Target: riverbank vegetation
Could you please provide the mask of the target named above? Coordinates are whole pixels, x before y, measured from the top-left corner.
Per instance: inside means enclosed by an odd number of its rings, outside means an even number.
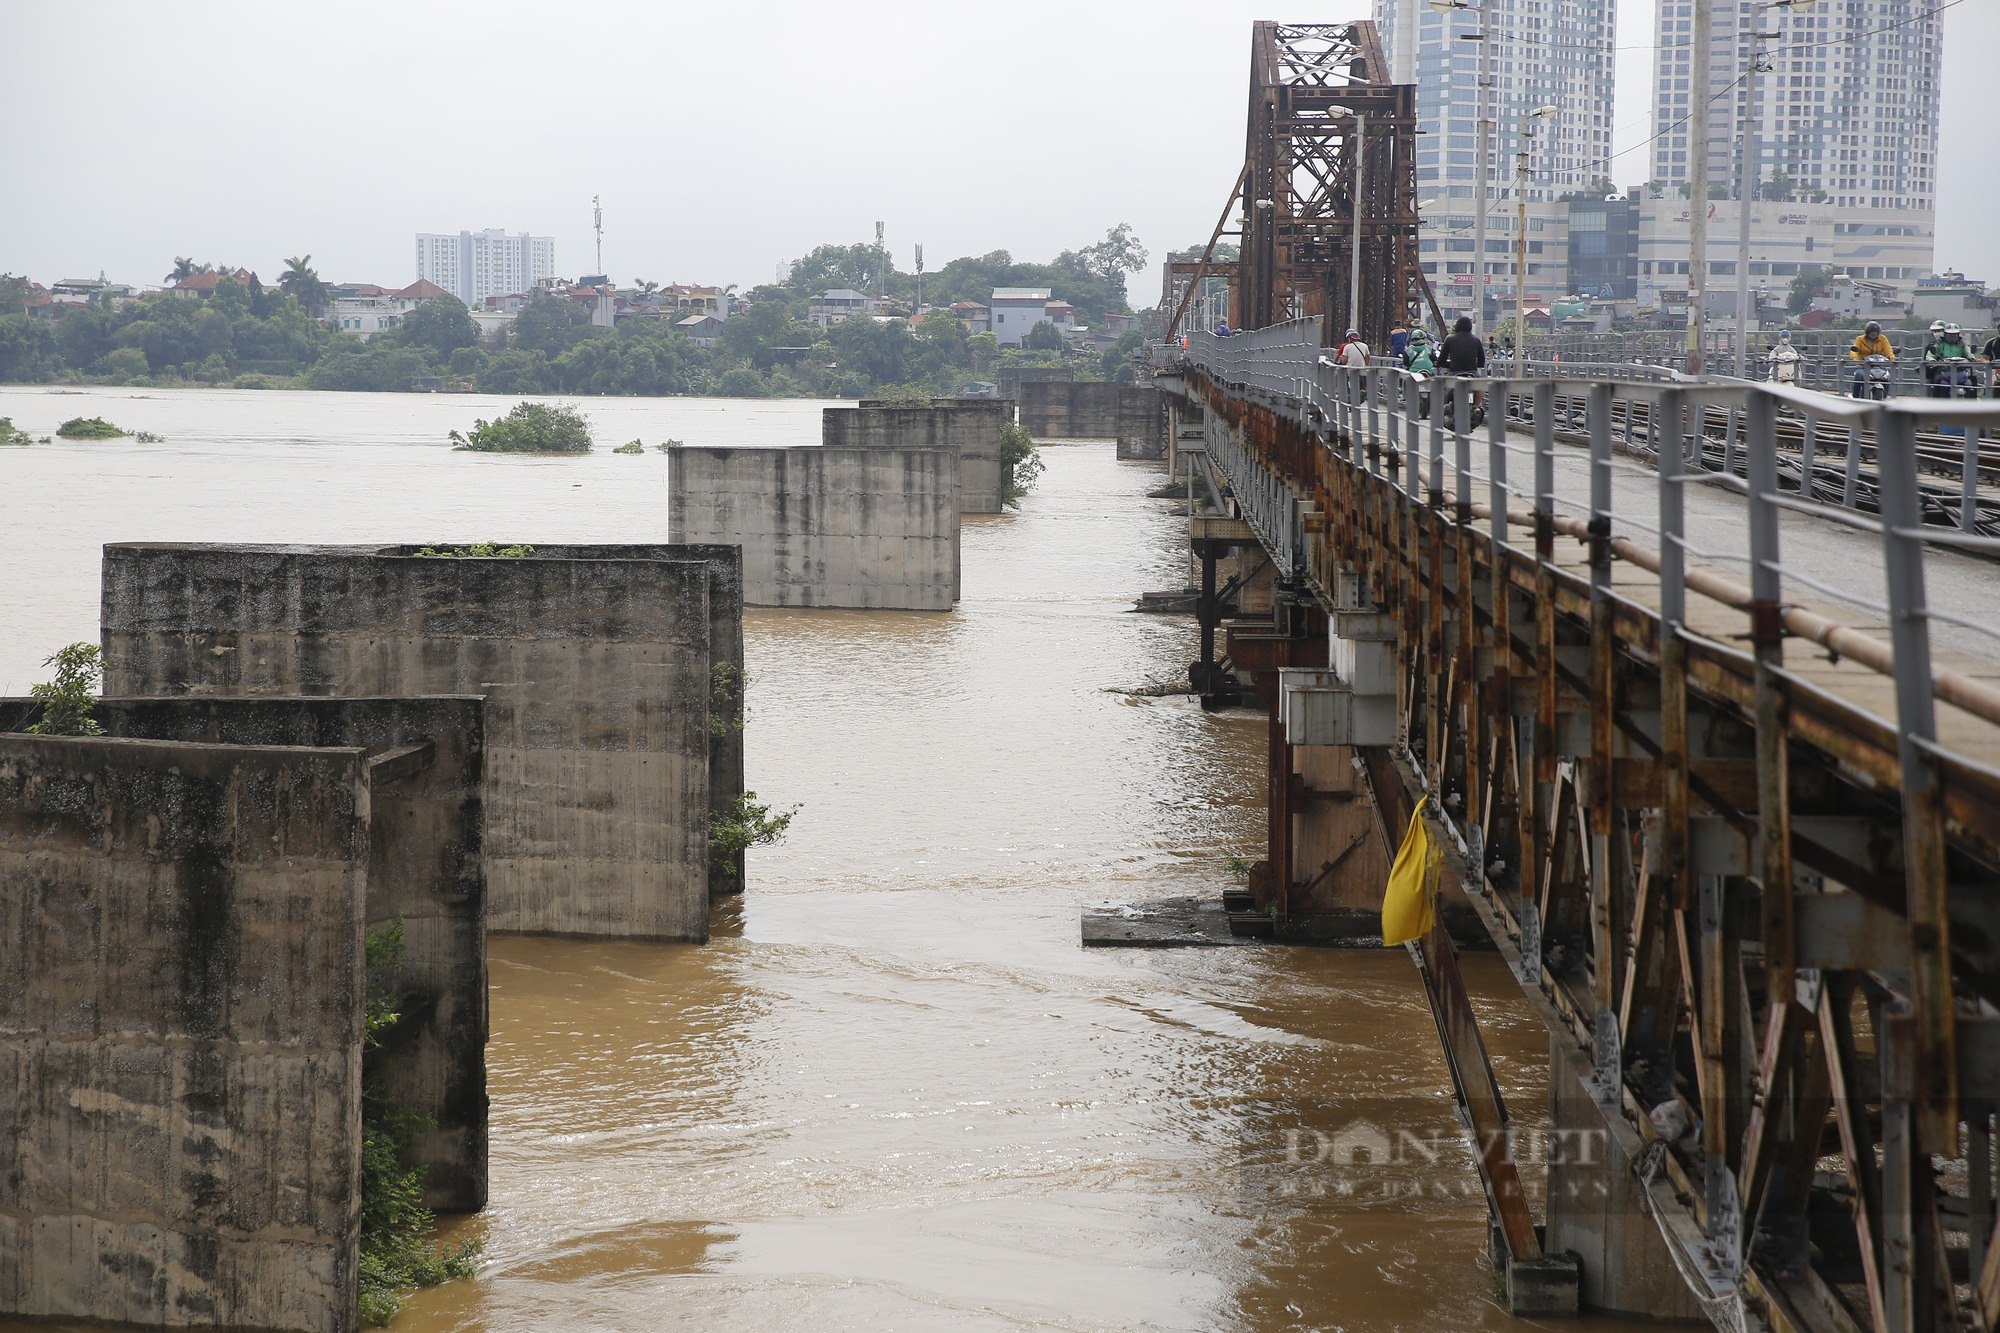
[[[926,319],[855,317],[822,330],[810,317],[810,300],[825,290],[881,288],[891,310],[915,310],[918,276],[898,270],[873,244],[822,245],[792,263],[784,280],[736,294],[732,316],[699,343],[680,328],[669,307],[660,318],[627,316],[608,328],[593,324],[586,303],[556,294],[537,295],[521,309],[502,347],[485,344],[469,311],[452,296],[437,296],[403,315],[399,324],[366,340],[321,321],[332,299],[306,256],[293,259],[278,285],[224,277],[205,300],[161,292],[118,303],[99,300],[51,319],[26,311],[26,282],[0,273],[0,382],[138,385],[196,384],[371,391],[467,388],[503,394],[873,397],[894,385],[941,396],[1008,366],[1069,368],[1081,379],[1129,379],[1136,329],[1102,352],[1066,349],[1052,325],[1030,346],[1001,349],[990,333],[970,334],[948,308],[954,302],[988,303],[995,286],[1044,287],[1076,308],[1076,323],[1101,330],[1107,315],[1130,313],[1124,283],[1148,255],[1122,223],[1097,242],[1062,252],[1046,263],[1018,261],[1005,249],[956,259],[922,277]],[[180,269],[231,271],[186,261]]]
[[[478,418],[469,434],[451,430],[449,437],[459,449],[468,451],[555,454],[587,454],[591,451],[592,439],[587,419],[576,409],[561,405],[521,402],[504,417],[489,421]]]
[[[0,417],[0,446],[26,446],[37,442],[35,438],[25,431],[17,429],[9,417]],[[45,436],[41,442],[49,442]]]

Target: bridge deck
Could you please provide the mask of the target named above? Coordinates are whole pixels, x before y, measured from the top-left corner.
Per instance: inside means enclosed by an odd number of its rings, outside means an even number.
[[[1887,644],[1890,635],[1882,572],[1882,538],[1832,518],[1781,510],[1781,561],[1824,585],[1853,589],[1851,597],[1837,600],[1787,580],[1785,600]],[[1741,494],[1718,477],[1683,486],[1688,569],[1705,569],[1739,584],[1747,583],[1748,554],[1747,503]],[[1830,660],[1826,650],[1805,640],[1788,636],[1782,643],[1784,666],[1799,677],[1893,725],[1897,716],[1892,678],[1847,659]],[[1925,573],[1929,601],[1959,616],[2000,628],[2000,562],[1952,551],[1933,550],[1926,556]],[[1935,624],[1931,630],[1933,666],[2000,687],[2000,640],[1961,625]],[[2000,769],[2000,727],[1944,704],[1938,714],[1939,741],[1969,758]],[[1620,459],[1613,464],[1613,511],[1622,515],[1658,515],[1659,474],[1642,464]],[[1742,611],[1705,597],[1691,596],[1687,604],[1690,631],[1723,644],[1747,645],[1748,619]],[[1558,511],[1580,517],[1589,514],[1590,455],[1585,447],[1556,445]],[[1613,592],[1657,616],[1660,604],[1659,576],[1625,560],[1613,563]],[[1554,553],[1557,566],[1589,578],[1588,547],[1582,540],[1558,537]],[[1533,549],[1532,531],[1519,512],[1510,514],[1508,543]],[[1660,545],[1656,527],[1617,529],[1613,532],[1653,551]],[[1514,438],[1532,447],[1532,434],[1512,432]]]

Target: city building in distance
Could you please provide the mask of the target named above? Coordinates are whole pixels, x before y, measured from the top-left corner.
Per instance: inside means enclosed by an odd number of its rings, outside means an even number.
[[[1423,223],[1419,245],[1423,269],[1446,313],[1477,305],[1474,249],[1479,186],[1477,171],[1480,52],[1485,45],[1490,121],[1485,265],[1489,314],[1511,307],[1516,285],[1515,188],[1525,115],[1547,106],[1556,110],[1532,122],[1527,163],[1528,240],[1525,283],[1530,304],[1543,307],[1569,290],[1565,196],[1595,189],[1600,200],[1610,171],[1616,6],[1539,0],[1494,0],[1440,14],[1425,0],[1375,0],[1374,14],[1393,80],[1417,85],[1416,189]]]
[[[1784,286],[1804,269],[1824,268],[1895,286],[1906,299],[1934,264],[1935,204],[1940,97],[1941,23],[1928,0],[1879,0],[1870,4],[1819,3],[1792,11],[1751,0],[1715,0],[1710,38],[1711,108],[1707,150],[1712,209],[1708,234],[1710,289],[1734,287],[1744,129],[1754,127],[1757,144],[1749,279],[1755,286]],[[1690,143],[1692,0],[1659,0],[1653,82],[1650,196],[1662,201],[1642,224],[1640,287],[1686,288],[1688,187],[1696,150]],[[1758,51],[1768,63],[1753,77],[1750,62]]]
[[[524,232],[509,234],[501,228],[481,231],[461,231],[455,234],[417,233],[415,238],[417,278],[437,285],[469,306],[481,305],[487,297],[530,291],[545,280],[555,277],[553,237],[537,237]]]

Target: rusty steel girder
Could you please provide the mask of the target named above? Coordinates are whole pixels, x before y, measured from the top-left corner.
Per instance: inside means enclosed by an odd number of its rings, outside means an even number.
[[[1331,346],[1351,324],[1374,346],[1384,345],[1389,327],[1435,309],[1419,263],[1415,176],[1415,86],[1391,83],[1374,23],[1290,24],[1262,21],[1254,24],[1248,112],[1243,242],[1234,303],[1242,329],[1257,329],[1292,318],[1323,316],[1323,340]],[[1359,309],[1351,309],[1357,194],[1359,198],[1360,268]]]

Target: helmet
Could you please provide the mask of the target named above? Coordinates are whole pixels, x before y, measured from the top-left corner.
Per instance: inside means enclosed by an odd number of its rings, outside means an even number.
[[[1943,337],[1952,338],[1957,338],[1962,336],[1962,329],[1957,323],[1945,323],[1942,328]]]
[[[1360,336],[1358,330],[1350,327],[1346,332],[1346,337],[1358,339]]]
[[[1882,332],[1880,323],[1875,321],[1869,321],[1864,329],[1864,333],[1870,336],[1878,335]]]
[[[1947,327],[1944,321],[1940,320],[1934,320],[1929,327],[1929,332],[1933,334],[1937,334],[1944,331]]]
[[[1790,335],[1788,331],[1785,331],[1780,333],[1779,342],[1782,343],[1789,343]]]

